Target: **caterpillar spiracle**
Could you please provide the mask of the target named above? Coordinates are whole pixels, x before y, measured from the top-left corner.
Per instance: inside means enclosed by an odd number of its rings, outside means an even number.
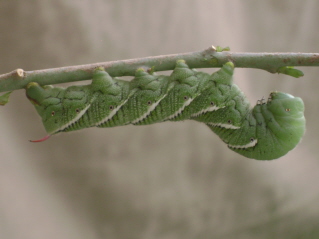
[[[268,100],[260,99],[252,109],[249,102],[239,88],[233,82],[234,63],[230,62],[223,65],[221,69],[212,74],[197,71],[188,67],[184,60],[178,60],[171,76],[158,75],[154,73],[149,73],[141,68],[137,70],[134,78],[130,81],[125,81],[118,78],[113,78],[102,68],[97,68],[94,73],[91,85],[73,86],[66,88],[47,86],[41,86],[33,81],[27,85],[26,92],[28,99],[32,102],[41,118],[48,135],[42,139],[33,142],[40,142],[57,133],[77,130],[89,127],[111,127],[131,124],[136,125],[144,125],[167,121],[180,121],[190,119],[204,123],[224,141],[230,149],[246,157],[261,160],[269,160],[278,158],[286,154],[298,144],[305,132],[304,105],[302,99],[282,92],[274,92],[270,93]]]

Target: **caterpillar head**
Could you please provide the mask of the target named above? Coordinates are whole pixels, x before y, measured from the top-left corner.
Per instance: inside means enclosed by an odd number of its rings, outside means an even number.
[[[304,104],[301,98],[292,96],[292,95],[280,92],[271,92],[267,105],[267,109],[271,112],[273,116],[275,121],[279,127],[275,127],[277,126],[273,123],[269,123],[269,127],[276,132],[276,137],[292,144],[297,145],[305,132]]]
[[[275,117],[285,117],[298,118],[303,118],[304,116],[304,104],[301,98],[292,96],[292,95],[286,93],[280,92],[272,92],[269,97],[267,104],[267,109],[273,113]]]
[[[256,105],[253,110],[253,115],[255,120],[250,120],[251,124],[250,126],[247,120],[245,130],[245,142],[239,145],[227,145],[233,150],[247,157],[262,160],[269,160],[278,158],[286,154],[296,146],[300,141],[305,132],[304,104],[301,98],[292,96],[292,95],[280,92],[272,92],[269,97],[267,102],[261,100],[259,104]]]

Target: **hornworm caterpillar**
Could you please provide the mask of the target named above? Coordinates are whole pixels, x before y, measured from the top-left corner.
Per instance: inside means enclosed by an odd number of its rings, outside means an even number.
[[[285,93],[277,92],[270,93],[268,100],[261,100],[252,108],[244,95],[233,82],[234,65],[230,62],[226,63],[220,70],[212,74],[203,73],[189,68],[184,60],[178,60],[174,70],[170,76],[157,75],[148,73],[142,69],[138,69],[132,82],[110,77],[101,67],[95,70],[91,85],[71,86],[67,88],[61,88],[49,86],[42,86],[34,82],[29,83],[26,90],[26,95],[33,104],[41,117],[45,128],[49,136],[33,142],[43,141],[51,135],[61,132],[66,132],[89,127],[112,127],[130,124],[137,125],[144,125],[167,121],[178,121],[190,119],[204,123],[224,141],[230,149],[249,158],[261,160],[269,160],[279,158],[294,148],[299,142],[305,131],[304,105],[302,99]]]

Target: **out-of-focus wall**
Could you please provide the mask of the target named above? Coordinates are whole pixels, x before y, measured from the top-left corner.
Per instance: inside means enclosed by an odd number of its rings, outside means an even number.
[[[38,116],[22,90],[13,93],[8,105],[0,108],[0,153],[0,238],[18,239],[57,238],[122,238],[148,239],[153,238],[246,238],[319,238],[318,141],[318,79],[319,68],[303,68],[306,77],[298,79],[251,69],[236,69],[235,80],[253,103],[273,90],[285,91],[303,98],[306,106],[307,132],[302,142],[296,149],[280,159],[268,163],[247,159],[232,152],[204,125],[195,122],[165,123],[148,126],[129,126],[106,129],[88,129],[73,133],[57,135],[42,143],[32,144],[27,140],[42,137],[45,132]],[[65,0],[2,1],[0,3],[0,72],[5,73],[17,68],[32,70],[113,60],[192,51],[204,49],[212,45],[230,46],[233,51],[281,52],[318,52],[319,46],[317,2],[310,0],[300,2],[284,0],[260,1],[175,0],[171,1],[123,0],[110,1],[102,0],[85,1]]]

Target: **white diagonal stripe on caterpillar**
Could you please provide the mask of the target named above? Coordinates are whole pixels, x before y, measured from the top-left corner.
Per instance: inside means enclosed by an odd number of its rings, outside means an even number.
[[[221,127],[227,129],[240,129],[240,128],[239,126],[235,126],[230,124],[218,123],[214,123],[210,122],[205,124],[207,124],[207,125],[215,127]]]
[[[232,145],[228,144],[227,146],[234,149],[245,149],[250,148],[256,146],[256,145],[258,142],[258,140],[257,139],[253,139],[251,142],[245,145]]]
[[[212,112],[225,107],[226,106],[222,107],[220,107],[213,105],[215,106],[211,106],[205,109],[203,109],[200,111],[191,115],[192,119],[193,118],[197,117],[203,114],[208,112]]]
[[[167,120],[168,120],[172,119],[176,117],[180,114],[182,113],[186,106],[188,106],[193,100],[192,98],[188,98],[190,99],[186,100],[182,106],[182,107],[179,108],[178,111],[177,111],[173,114],[165,118],[164,121]]]
[[[128,98],[115,108],[113,109],[109,115],[94,125],[97,126],[102,125],[104,123],[110,120],[119,110],[128,100],[130,98]]]
[[[90,107],[91,105],[90,103],[89,105],[84,108],[84,109],[80,111],[74,119],[64,125],[61,126],[57,131],[57,132],[62,131],[78,121],[86,112]]]
[[[146,118],[147,118],[148,114],[149,116],[150,114],[156,107],[161,101],[162,99],[166,97],[167,94],[166,94],[162,96],[159,100],[154,103],[148,108],[147,112],[145,112],[142,116],[131,122],[131,124],[136,124],[140,122]]]

